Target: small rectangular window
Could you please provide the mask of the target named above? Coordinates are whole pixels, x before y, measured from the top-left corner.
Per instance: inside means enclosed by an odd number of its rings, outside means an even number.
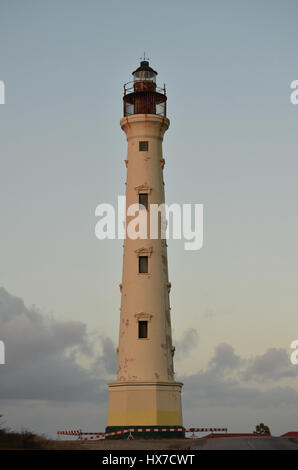
[[[141,205],[145,207],[146,210],[148,210],[148,194],[140,193],[139,194],[139,203],[140,207]],[[138,208],[141,210],[144,208],[142,207]]]
[[[139,321],[138,324],[138,337],[141,338],[148,338],[148,321]]]
[[[148,141],[139,141],[139,151],[148,151]]]
[[[139,256],[139,273],[148,273],[148,256]]]

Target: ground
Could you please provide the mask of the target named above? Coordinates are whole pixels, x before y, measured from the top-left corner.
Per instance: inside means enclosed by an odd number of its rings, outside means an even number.
[[[286,450],[298,450],[298,440],[293,438],[277,437],[220,437],[222,438],[202,439],[175,439],[143,440],[138,439],[130,440],[108,440],[86,441],[61,441],[50,441],[48,449],[66,450],[169,450],[219,450],[223,449],[240,450],[275,450],[279,449]]]

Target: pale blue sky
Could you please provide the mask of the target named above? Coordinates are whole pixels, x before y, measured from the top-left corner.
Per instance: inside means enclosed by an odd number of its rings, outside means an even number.
[[[35,304],[45,313],[51,313],[58,319],[83,321],[90,331],[97,329],[117,342],[122,260],[122,241],[99,241],[94,237],[95,207],[102,202],[115,203],[119,194],[124,194],[126,141],[118,123],[122,115],[122,91],[145,50],[153,68],[158,71],[158,83],[167,85],[169,128],[164,140],[166,202],[204,203],[204,247],[198,252],[184,252],[182,242],[169,241],[169,264],[174,337],[178,340],[187,328],[195,328],[199,334],[199,345],[193,354],[175,367],[180,374],[189,374],[206,365],[215,347],[221,342],[232,344],[240,355],[253,356],[271,348],[289,349],[290,342],[298,336],[297,263],[297,181],[298,107],[290,104],[290,82],[298,78],[298,5],[295,0],[227,1],[84,1],[72,0],[30,1],[0,1],[0,78],[6,84],[6,104],[0,106],[0,215],[1,219],[0,284],[11,293],[24,299],[27,305]]]

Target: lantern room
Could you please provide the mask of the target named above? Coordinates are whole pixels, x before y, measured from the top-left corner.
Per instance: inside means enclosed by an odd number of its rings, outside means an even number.
[[[163,88],[157,87],[156,80],[157,72],[151,68],[147,60],[142,60],[139,67],[132,73],[133,77],[133,81],[129,82],[124,85],[124,95],[123,99],[124,111],[124,116],[127,116],[135,114],[157,114],[166,117],[166,99],[167,101],[165,86]]]

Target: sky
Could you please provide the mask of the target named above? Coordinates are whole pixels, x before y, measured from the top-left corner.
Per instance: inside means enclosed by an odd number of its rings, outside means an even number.
[[[234,432],[250,432],[257,422],[265,421],[277,435],[294,429],[298,408],[298,366],[290,363],[290,343],[298,337],[297,260],[297,181],[298,107],[290,103],[291,82],[298,79],[297,28],[298,3],[294,0],[267,0],[145,1],[94,0],[0,1],[0,78],[5,84],[5,104],[0,106],[0,287],[0,340],[5,341],[7,365],[0,365],[0,413],[10,427],[25,427],[54,436],[57,429],[78,426],[95,432],[105,429],[107,416],[107,381],[115,377],[122,262],[122,240],[99,241],[94,235],[96,206],[101,203],[116,204],[117,196],[125,193],[126,138],[121,129],[123,83],[130,81],[145,51],[161,85],[166,82],[170,127],[164,136],[163,152],[166,162],[164,173],[167,203],[204,203],[204,245],[199,251],[185,251],[183,241],[169,240],[168,255],[171,289],[171,304],[176,376],[184,381],[183,408],[185,426],[226,426]]]

